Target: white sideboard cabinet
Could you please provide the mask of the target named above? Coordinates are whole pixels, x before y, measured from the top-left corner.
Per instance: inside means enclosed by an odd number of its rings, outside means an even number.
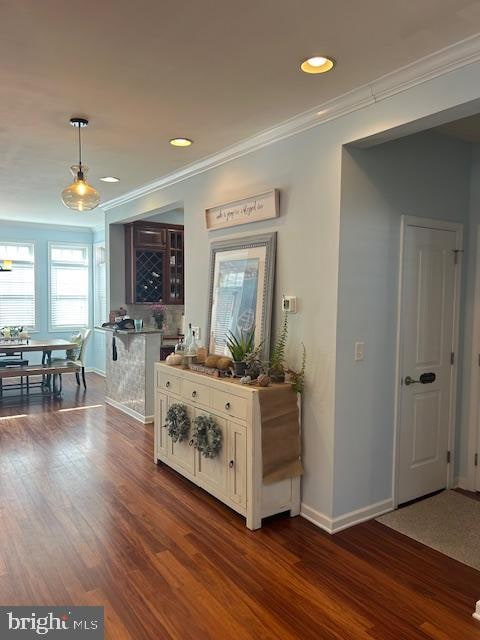
[[[262,518],[290,510],[290,516],[298,516],[300,509],[300,477],[289,478],[270,484],[263,484],[261,422],[258,388],[241,384],[237,381],[213,377],[160,363],[155,364],[155,427],[154,462],[166,464],[246,518],[246,526],[251,530],[261,528]],[[166,414],[169,407],[177,402],[186,406],[192,425],[196,416],[203,414],[212,416],[222,431],[222,447],[218,455],[211,459],[203,457],[191,444],[191,436],[181,442],[173,442],[168,435],[166,425]]]

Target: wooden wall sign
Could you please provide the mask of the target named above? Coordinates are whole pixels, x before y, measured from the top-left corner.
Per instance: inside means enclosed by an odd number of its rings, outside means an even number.
[[[278,217],[279,213],[279,193],[278,188],[270,191],[254,196],[231,202],[206,209],[205,214],[207,229],[211,230],[239,225]]]

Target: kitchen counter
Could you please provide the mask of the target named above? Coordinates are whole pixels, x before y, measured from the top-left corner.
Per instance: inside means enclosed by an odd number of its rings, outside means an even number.
[[[105,399],[106,403],[120,410],[144,424],[153,422],[154,414],[154,363],[160,359],[160,353],[163,335],[161,331],[153,329],[146,329],[139,332],[131,331],[119,331],[104,327],[106,344],[106,366]]]
[[[164,334],[163,330],[158,329],[154,328],[150,328],[146,327],[139,331],[137,331],[134,329],[116,329],[112,327],[108,327],[96,326],[95,329],[96,329],[112,333],[122,335],[135,334],[139,335],[146,334]]]

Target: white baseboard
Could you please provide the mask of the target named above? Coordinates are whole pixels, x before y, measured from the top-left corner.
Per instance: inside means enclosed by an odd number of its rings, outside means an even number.
[[[154,416],[145,416],[126,406],[110,398],[105,397],[105,402],[111,406],[119,410],[140,422],[143,424],[149,424],[154,422]]]
[[[471,490],[471,488],[467,477],[459,476],[454,484],[454,488],[460,488],[466,490]]]
[[[385,500],[353,511],[336,517],[332,518],[302,503],[300,515],[328,533],[333,534],[355,525],[377,517],[393,509],[393,497]]]
[[[332,519],[323,513],[316,510],[303,503],[301,505],[300,515],[307,520],[322,529],[328,533],[333,533],[332,526]]]
[[[391,496],[390,498],[373,504],[336,517],[333,520],[333,533],[336,533],[344,529],[377,517],[389,511],[393,510],[393,499]]]
[[[88,373],[95,373],[103,377],[105,377],[105,372],[100,370],[93,367],[85,367],[85,372]]]

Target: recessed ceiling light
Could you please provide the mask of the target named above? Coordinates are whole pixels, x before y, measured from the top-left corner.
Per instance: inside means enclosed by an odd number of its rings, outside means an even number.
[[[115,183],[120,181],[120,179],[116,177],[112,176],[107,176],[99,178],[101,181],[109,183]]]
[[[333,68],[335,63],[333,59],[325,56],[315,56],[309,58],[302,62],[301,66],[301,70],[306,73],[313,74],[318,74],[325,73],[329,71]]]
[[[174,138],[170,140],[170,144],[173,146],[182,147],[186,147],[190,146],[194,143],[191,139],[180,137],[176,138]]]

